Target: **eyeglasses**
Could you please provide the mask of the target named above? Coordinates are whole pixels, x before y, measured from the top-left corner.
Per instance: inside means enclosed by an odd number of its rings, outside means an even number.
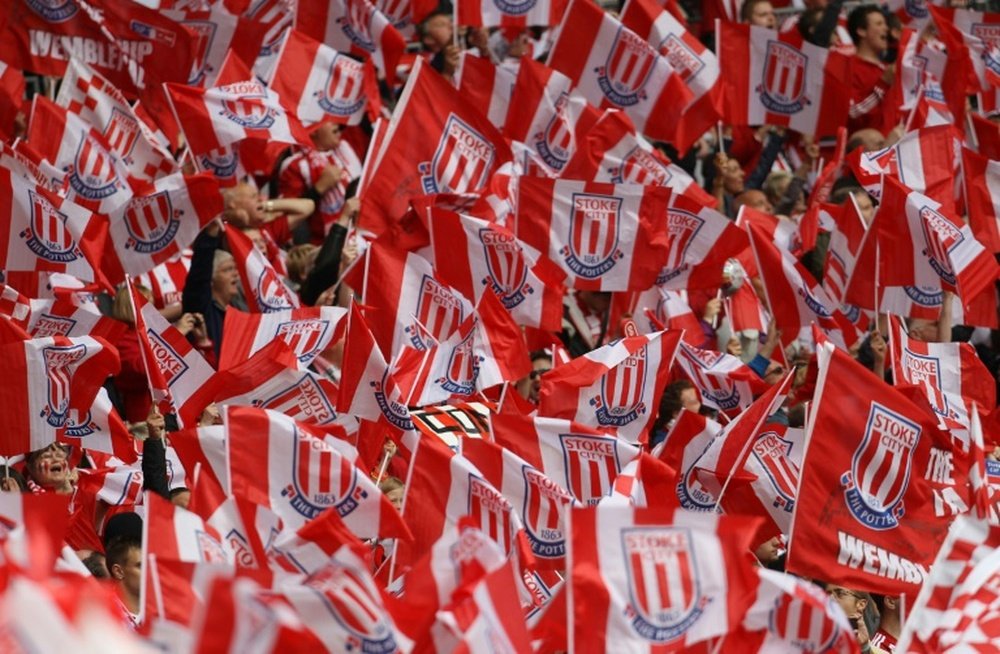
[[[836,588],[827,589],[827,594],[842,599],[849,597],[853,597],[857,598],[858,596],[850,590],[842,588],[838,588],[834,587]]]

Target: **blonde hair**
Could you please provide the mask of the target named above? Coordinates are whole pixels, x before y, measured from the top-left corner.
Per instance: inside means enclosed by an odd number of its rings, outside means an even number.
[[[312,265],[319,250],[319,247],[313,244],[301,244],[293,247],[287,252],[286,265],[289,277],[293,282],[300,283],[305,282],[306,270]]]
[[[130,324],[134,324],[135,320],[130,296],[129,295],[128,286],[123,284],[117,289],[116,294],[113,300],[111,311],[111,317],[123,322]],[[136,289],[143,297],[149,301],[153,300],[151,290],[141,285],[133,284]]]

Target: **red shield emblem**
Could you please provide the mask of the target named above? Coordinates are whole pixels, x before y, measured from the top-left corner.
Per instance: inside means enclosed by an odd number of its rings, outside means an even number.
[[[259,56],[266,57],[276,53],[283,41],[283,36],[286,28],[290,26],[293,20],[294,12],[294,4],[286,0],[257,0],[245,11],[244,16],[259,24],[266,25],[267,28]]]
[[[91,134],[86,134],[78,146],[73,165],[69,169],[68,180],[73,190],[82,197],[92,200],[100,200],[108,197],[117,192],[121,184],[117,169],[117,162],[111,153]]]
[[[484,184],[495,157],[494,147],[487,139],[464,121],[452,114],[448,118],[432,160],[419,165],[423,187],[426,194],[443,193],[463,193],[481,188]]]
[[[872,402],[863,439],[853,455],[851,470],[843,474],[841,479],[848,508],[854,517],[865,526],[874,530],[886,530],[894,528],[904,512],[903,497],[908,486],[913,455],[918,443],[921,431],[921,426],[875,402]]]
[[[622,552],[628,583],[629,602],[628,613],[635,631],[648,641],[661,643],[678,639],[701,615],[707,598],[702,597],[697,571],[696,558],[692,536],[688,529],[677,527],[635,527],[623,529],[621,534]]]
[[[67,225],[68,216],[59,210],[45,197],[29,190],[32,214],[29,228],[23,231],[21,236],[25,238],[27,247],[38,257],[57,263],[68,263],[77,259],[80,255],[76,242]]]
[[[68,20],[76,14],[78,8],[76,4],[73,0],[26,0],[26,4],[34,11],[47,21],[54,23],[63,22]]]
[[[30,330],[30,333],[33,338],[45,338],[53,336],[69,336],[78,322],[70,318],[48,314],[41,314]]]
[[[727,411],[740,407],[741,395],[736,384],[730,380],[726,371],[715,368],[717,364],[724,359],[722,353],[696,349],[681,343],[678,352],[685,369],[697,387],[704,400],[713,404],[720,410]]]
[[[421,281],[415,319],[421,328],[414,325],[405,328],[415,349],[426,350],[431,346],[430,338],[441,343],[452,334],[463,319],[463,310],[461,302],[451,291],[429,275],[424,275]]]
[[[763,469],[775,493],[775,503],[788,512],[793,510],[799,474],[798,468],[790,458],[792,443],[784,439],[777,431],[766,431],[758,436],[752,447],[752,454]]]
[[[609,370],[602,380],[600,396],[590,402],[594,406],[598,423],[602,425],[619,427],[629,424],[647,411],[644,395],[648,364],[648,346],[644,346],[640,350]]]
[[[529,270],[520,246],[514,236],[494,229],[484,228],[479,230],[479,238],[482,243],[489,276],[489,284],[497,294],[505,308],[512,309],[525,300],[525,293],[529,290],[526,285]]]
[[[357,483],[358,469],[346,458],[341,456],[329,445],[318,439],[296,430],[296,442],[293,455],[292,488],[283,492],[289,499],[291,506],[309,521],[330,507],[335,507],[342,518],[357,509],[359,501],[368,495]]]
[[[666,186],[673,176],[669,169],[652,153],[637,145],[629,153],[624,156],[620,166],[612,177],[612,183],[631,183],[643,185],[653,185]]]
[[[304,319],[285,322],[278,325],[275,336],[283,339],[295,353],[301,365],[308,365],[319,353],[329,340],[331,326],[329,320],[313,319]]]
[[[498,544],[505,553],[509,552],[512,545],[513,536],[510,518],[512,506],[506,498],[484,480],[469,473],[468,490],[468,514],[476,525],[487,535]]]
[[[616,446],[616,439],[607,437],[570,434],[560,434],[560,443],[563,453],[564,470],[568,484],[568,489],[578,501],[588,506],[595,505],[602,498],[610,493],[621,467]]]
[[[337,54],[331,64],[326,83],[318,94],[318,103],[325,113],[340,117],[347,117],[358,111],[364,104],[364,64],[346,55]]]
[[[569,98],[568,93],[562,93],[555,103],[555,112],[545,129],[537,138],[535,148],[542,160],[555,171],[559,171],[568,161],[573,149],[574,143],[573,129],[567,117]]]
[[[802,110],[807,101],[805,96],[808,57],[796,48],[782,42],[768,41],[765,57],[762,85],[759,90],[761,102],[769,111],[785,114],[793,114]]]
[[[147,338],[155,361],[166,383],[169,387],[188,370],[189,366],[182,356],[158,333],[151,329],[147,329]]]
[[[88,348],[84,343],[70,346],[49,346],[42,348],[41,353],[46,370],[47,386],[47,405],[44,411],[46,422],[53,427],[61,427],[65,425],[68,419],[71,387],[74,373],[77,367],[88,355]]]
[[[126,114],[116,107],[113,107],[111,116],[103,131],[103,135],[111,150],[128,161],[140,135],[140,127],[137,119]]]
[[[926,245],[924,253],[928,258],[930,265],[941,278],[944,283],[954,286],[957,280],[951,257],[954,252],[964,240],[964,236],[959,228],[947,218],[932,208],[924,206],[919,211],[922,230]]]
[[[828,652],[841,632],[836,623],[826,615],[824,611],[811,602],[807,602],[797,592],[809,593],[820,606],[828,606],[831,600],[809,584],[798,584],[796,594],[782,593],[770,612],[768,620],[768,631],[803,652]]]
[[[271,266],[263,265],[255,287],[258,302],[263,312],[267,313],[296,308],[291,292]]]
[[[125,246],[141,254],[156,254],[161,252],[173,243],[180,225],[179,216],[180,212],[174,210],[170,196],[166,190],[149,196],[132,198],[125,211],[124,220],[129,237]]]
[[[572,502],[573,498],[541,472],[525,464],[522,469],[525,484],[524,503],[522,512],[526,531],[533,554],[537,557],[548,559],[557,559],[565,556],[565,536],[561,519],[563,507]]]
[[[303,583],[306,587],[315,592],[337,624],[358,642],[360,652],[393,652],[398,650],[393,633],[385,617],[385,610],[380,601],[378,592],[366,571],[338,563],[326,566],[309,576]]]
[[[262,408],[282,413],[297,421],[309,423],[325,424],[333,421],[338,417],[329,398],[313,377],[305,373],[300,380],[290,386],[282,389],[263,400],[254,401],[253,405]]]
[[[336,19],[344,33],[352,42],[357,47],[369,53],[375,52],[376,47],[371,35],[371,26],[374,9],[368,3],[361,0],[346,0],[347,10],[346,15]]]
[[[460,395],[470,395],[475,389],[475,383],[479,370],[479,360],[474,350],[473,343],[474,330],[470,330],[460,343],[453,348],[450,354],[445,377],[437,380],[442,387],[450,393]]]
[[[937,415],[948,418],[956,417],[955,413],[951,408],[947,396],[943,393],[941,363],[939,358],[917,353],[908,348],[903,348],[901,360],[902,376],[907,383],[923,386],[932,408]]]
[[[646,41],[623,27],[619,27],[614,41],[610,49],[604,66],[598,69],[598,85],[610,102],[621,107],[628,107],[636,104],[647,97],[644,88],[647,81],[655,66],[658,54]]]
[[[222,100],[223,111],[221,115],[245,129],[268,129],[274,124],[276,111],[266,105],[267,90],[257,82],[240,82],[220,87],[220,91],[230,96]]]
[[[410,24],[410,5],[409,0],[377,0],[373,3],[378,10],[391,19],[393,26],[399,29],[406,29]]]
[[[621,217],[622,199],[617,197],[585,193],[574,193],[572,197],[572,212],[570,216],[569,242],[563,253],[567,266],[579,276],[588,279],[595,279],[610,271],[623,255],[618,246]]]
[[[673,279],[687,270],[686,256],[689,248],[706,222],[697,215],[677,208],[670,208],[667,215],[667,231],[670,242],[667,261],[657,280],[658,285],[663,284]]]
[[[659,50],[660,54],[665,57],[683,81],[687,84],[704,68],[704,63],[694,50],[684,42],[682,38],[675,34],[670,34],[660,43]]]

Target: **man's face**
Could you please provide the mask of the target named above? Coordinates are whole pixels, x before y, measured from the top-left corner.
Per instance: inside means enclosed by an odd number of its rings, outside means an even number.
[[[832,584],[828,584],[825,591],[839,604],[848,617],[860,617],[867,604],[867,600],[859,597],[852,591],[843,587]]]
[[[755,5],[750,16],[750,24],[753,25],[773,29],[776,27],[776,19],[773,7],[769,2],[763,2]]]
[[[130,549],[122,567],[123,576],[121,582],[125,592],[131,596],[138,598],[140,594],[140,587],[142,576],[142,548],[134,547]]]
[[[252,228],[243,230],[244,234],[249,237],[258,251],[266,258],[268,254],[267,243],[260,229]]]
[[[691,412],[698,413],[701,407],[701,404],[696,389],[693,388],[689,388],[682,391],[680,397],[682,408]]]
[[[212,288],[213,292],[218,298],[223,299],[227,302],[238,293],[239,275],[237,267],[233,258],[228,258],[219,265],[213,274],[212,281]]]
[[[889,29],[885,19],[881,12],[872,12],[867,15],[867,24],[865,29],[859,32],[862,38],[862,43],[866,45],[873,50],[880,53],[885,51],[888,47],[888,43]]]
[[[395,489],[388,491],[385,496],[397,511],[401,511],[404,497],[404,488],[395,488]]]
[[[66,480],[70,472],[67,454],[63,447],[53,444],[36,457],[32,464],[30,471],[33,479],[41,486],[54,487],[62,485]]]
[[[433,52],[438,52],[450,43],[453,37],[453,29],[452,20],[449,16],[443,15],[438,15],[430,19],[425,27],[425,34],[423,38],[423,43],[427,49]]]
[[[852,194],[862,218],[867,226],[870,226],[874,216],[875,208],[870,197],[867,192],[860,191]]]
[[[335,149],[340,143],[342,129],[340,125],[330,122],[324,122],[311,133],[311,138],[316,149],[322,151],[327,151]]]

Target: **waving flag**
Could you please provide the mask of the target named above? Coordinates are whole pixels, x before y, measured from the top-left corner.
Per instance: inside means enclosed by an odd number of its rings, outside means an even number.
[[[520,242],[512,233],[497,225],[476,218],[438,209],[431,209],[429,218],[434,256],[434,268],[443,281],[453,287],[465,296],[478,302],[485,292],[493,292],[519,324],[551,331],[561,329],[562,313],[562,273],[542,260],[533,265]]]
[[[366,158],[368,180],[362,191],[362,206],[359,225],[376,233],[383,232],[406,212],[409,200],[415,196],[439,193],[465,193],[482,189],[500,166],[511,160],[511,154],[499,131],[479,112],[459,95],[456,90],[419,57],[377,149]]]
[[[204,89],[176,84],[167,85],[168,97],[193,154],[201,155],[249,138],[288,143],[310,144],[309,138],[299,119],[285,110],[277,93],[254,79]]]
[[[971,86],[978,85],[984,92],[1000,84],[1000,71],[997,67],[997,61],[1000,56],[1000,41],[995,34],[999,23],[995,14],[961,9],[930,7],[930,11],[937,29],[939,37],[946,47],[950,58],[966,61],[971,68]]]
[[[597,110],[593,109],[581,95],[572,91],[572,81],[562,73],[532,59],[523,59],[518,70],[516,81],[510,95],[510,104],[520,110],[508,113],[503,132],[510,139],[523,143],[542,163],[548,172],[558,174],[570,159],[589,128],[599,117]]]
[[[135,276],[144,274],[178,255],[192,243],[201,229],[222,212],[224,203],[217,182],[207,174],[186,177],[179,173],[158,179],[146,192],[132,196],[119,214],[110,222],[109,233],[114,255],[104,258],[104,270],[112,284],[121,281],[126,275]]]
[[[232,561],[221,544],[219,534],[194,513],[172,504],[155,493],[148,493],[145,498],[146,514],[143,524],[143,540],[149,553],[154,555],[159,559],[197,563],[227,563]],[[155,538],[149,539],[149,533],[156,534]]]
[[[934,417],[851,359],[850,355],[827,342],[818,346],[819,376],[809,421],[797,500],[791,525],[788,570],[801,575],[837,579],[843,586],[893,594],[915,592],[924,581],[935,550],[955,513],[967,510],[969,494],[967,483],[969,463],[947,432],[938,431]]]
[[[222,348],[220,352],[220,370],[247,359],[275,339],[281,339],[295,352],[300,368],[305,369],[340,335],[339,323],[346,313],[344,308],[323,306],[277,311],[266,314],[248,314],[230,307],[226,313]]]
[[[889,335],[890,361],[896,385],[911,384],[922,388],[932,409],[945,426],[953,427],[957,424],[969,428],[973,405],[983,409],[996,407],[996,386],[991,374],[977,355],[975,348],[968,343],[950,342],[923,342],[909,337],[897,316],[889,315]]]
[[[614,436],[568,420],[505,414],[491,416],[492,435],[496,443],[513,452],[539,470],[560,487],[566,490],[579,502],[587,506],[593,506],[612,493],[617,477],[640,453],[638,447]]]
[[[1000,162],[990,160],[963,147],[963,176],[969,225],[974,237],[993,253],[1000,253]]]
[[[468,51],[463,51],[460,55],[459,64],[453,77],[453,83],[463,97],[479,110],[498,130],[503,128],[507,117],[516,76],[510,69],[496,65],[488,58],[478,56]]]
[[[664,331],[642,336],[628,337],[581,356],[542,377],[539,412],[542,416],[570,419],[594,428],[608,430],[630,443],[639,442],[655,417],[653,407],[657,405],[668,378],[681,333]]]
[[[895,648],[902,652],[933,652],[949,648],[973,650],[990,647],[998,635],[996,622],[989,608],[995,599],[996,592],[989,582],[998,572],[995,552],[1000,543],[1000,529],[966,514],[956,519],[938,551],[929,575],[921,588],[913,607],[907,611],[907,618]]]
[[[177,170],[177,165],[169,151],[156,139],[144,122],[140,120],[119,90],[97,72],[80,59],[74,57],[69,63],[66,75],[63,80],[55,103],[98,128],[113,153],[121,159],[133,176],[151,181],[164,174],[171,174]]]
[[[326,121],[355,125],[360,123],[365,114],[377,116],[381,103],[375,72],[370,62],[361,62],[313,39],[296,30],[291,30],[285,40],[275,68],[276,72],[270,86],[279,96],[286,107],[307,127]]]
[[[100,309],[95,302],[84,302],[79,298],[60,294],[56,299],[36,299],[30,300],[31,311],[26,330],[32,338],[43,338],[58,335],[70,337],[85,336],[102,337],[110,343],[116,343],[128,328],[122,322],[101,314]]]
[[[136,329],[151,389],[156,400],[168,398],[176,410],[179,423],[183,426],[195,426],[202,411],[210,400],[202,397],[205,386],[214,373],[213,369],[187,338],[169,323],[130,283],[136,319]]]
[[[671,161],[645,139],[636,133],[636,129],[629,117],[620,111],[606,111],[590,129],[586,130],[586,139],[578,139],[576,152],[566,167],[562,177],[603,182],[666,186],[672,190],[672,197],[682,195],[703,206],[715,206],[715,200],[685,171]]]
[[[157,266],[146,274],[136,276],[136,281],[141,285],[150,289],[154,305],[160,310],[171,304],[180,304],[182,300],[182,292],[189,268],[192,254],[190,250],[186,250],[164,263]]]
[[[951,212],[933,199],[910,189],[890,178],[886,180],[879,212],[879,241],[882,255],[880,283],[887,285],[904,285],[918,283],[925,275],[919,275],[917,271],[931,269],[938,278],[943,289],[957,292],[966,304],[994,282],[1000,275],[1000,269],[991,253],[974,237],[969,226],[962,221],[951,217]]]
[[[633,184],[609,184],[524,177],[519,180],[515,234],[524,242],[560,266],[577,289],[609,291],[643,290],[652,286],[666,259],[668,243],[661,216],[665,212],[669,192],[661,187],[643,187]]]
[[[291,290],[266,257],[257,248],[247,235],[231,225],[227,224],[226,229],[227,242],[233,254],[239,270],[239,277],[245,299],[255,301],[257,310],[263,313],[269,313],[300,308],[301,304],[297,294]]]
[[[767,386],[759,376],[738,358],[726,353],[701,349],[682,342],[678,355],[677,361],[682,371],[697,387],[703,403],[734,417],[753,403],[753,397],[767,391]]]
[[[728,123],[739,125],[780,125],[801,133],[822,136],[834,135],[848,113],[850,98],[850,57],[803,41],[798,34],[779,34],[773,30],[751,25],[724,23],[719,37],[725,118]]]
[[[663,56],[641,36],[627,28],[597,5],[585,0],[571,0],[548,58],[548,65],[572,78],[578,92],[594,106],[600,108],[619,108],[629,115],[639,131],[653,138],[668,140],[673,138],[678,118],[692,97],[692,92],[684,83],[681,71],[675,70],[667,57]]]
[[[3,439],[0,454],[7,456],[40,449],[65,436],[67,429],[81,416],[87,415],[101,386],[108,376],[119,372],[118,352],[104,340],[86,336],[71,338],[55,336],[9,343],[0,346],[0,365],[11,381],[9,392],[0,396],[0,406],[9,426]]]
[[[655,509],[610,505],[570,510],[571,543],[567,560],[571,586],[568,598],[569,650],[582,654],[619,651],[624,643],[634,652],[650,652],[682,649],[725,634],[737,626],[754,599],[758,580],[743,553],[750,547],[751,521],[740,518]]]
[[[357,453],[345,442],[338,449],[320,438],[307,426],[277,412],[247,407],[230,407],[224,409],[224,421],[229,437],[229,471],[231,492],[269,508],[288,526],[296,528],[317,517],[326,509],[335,508],[348,527],[361,538],[405,537],[408,532],[397,511],[362,470],[355,465],[347,452]]]
[[[114,213],[121,209],[132,196],[129,171],[117,155],[112,152],[111,145],[93,125],[37,94],[33,101],[27,136],[31,145],[44,160],[62,172],[62,182],[68,199],[93,210],[108,214]]]
[[[295,13],[295,29],[340,52],[363,56],[372,60],[379,71],[391,87],[395,84],[396,68],[405,50],[405,41],[388,16],[367,0],[300,0]]]
[[[193,35],[193,65],[186,84],[200,86],[212,86],[222,69],[224,60],[231,48],[237,57],[246,62],[253,62],[261,50],[267,29],[265,25],[229,12],[225,6],[218,3],[208,8],[201,8],[208,3],[188,3],[188,7],[182,7],[179,2],[174,9],[161,8],[161,13],[188,29]]]
[[[566,0],[516,0],[512,2],[505,0],[463,0],[457,3],[456,24],[480,27],[523,28],[531,26],[540,26],[551,27],[559,24],[566,6]]]

